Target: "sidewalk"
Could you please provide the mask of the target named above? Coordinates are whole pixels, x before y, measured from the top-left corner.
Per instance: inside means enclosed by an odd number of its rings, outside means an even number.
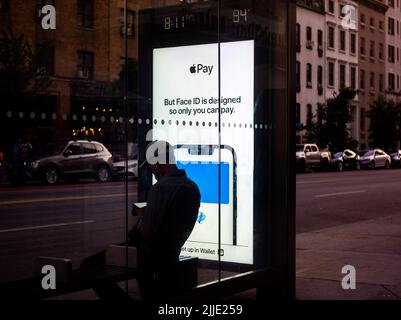
[[[392,216],[342,225],[311,232],[302,233],[297,235],[297,290],[296,295],[298,299],[324,300],[341,299],[349,300],[353,299],[362,300],[380,299],[390,300],[401,299],[401,213]],[[356,290],[344,290],[341,286],[341,281],[344,276],[341,272],[342,267],[348,264],[353,265],[356,269]],[[92,289],[71,294],[58,297],[52,299],[59,300],[81,299],[86,300],[98,299]],[[202,269],[199,275],[201,283],[215,280],[217,276],[216,271]],[[257,297],[254,289],[240,294],[226,299],[228,300],[253,300]],[[130,280],[129,285],[129,292],[132,298],[140,299],[136,280]],[[232,275],[224,272],[223,278]]]
[[[312,232],[297,234],[297,299],[401,299],[401,213],[396,215],[337,226]],[[356,290],[344,290],[341,286],[341,281],[344,275],[340,273],[342,268],[346,264],[353,265],[356,269]]]

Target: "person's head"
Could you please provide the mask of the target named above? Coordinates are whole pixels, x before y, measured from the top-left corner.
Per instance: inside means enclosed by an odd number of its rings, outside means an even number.
[[[177,170],[173,147],[167,142],[161,140],[157,140],[149,144],[146,150],[146,160],[140,166],[146,166],[154,175],[156,179],[159,179],[172,171]]]

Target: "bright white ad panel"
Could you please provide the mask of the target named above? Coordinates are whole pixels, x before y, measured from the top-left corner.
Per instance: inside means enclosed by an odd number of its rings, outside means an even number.
[[[201,206],[197,222],[191,235],[182,250],[182,255],[189,255],[209,260],[218,260],[219,210],[221,219],[221,260],[228,262],[253,264],[253,184],[254,144],[253,121],[254,89],[254,41],[239,41],[221,44],[221,73],[220,78],[221,98],[221,147],[219,156],[219,124],[218,89],[219,84],[218,45],[212,44],[154,49],[153,54],[153,139],[165,140],[175,146],[182,146],[175,151],[178,166],[186,170],[188,176],[197,183],[201,193]],[[220,166],[220,195],[218,180]]]

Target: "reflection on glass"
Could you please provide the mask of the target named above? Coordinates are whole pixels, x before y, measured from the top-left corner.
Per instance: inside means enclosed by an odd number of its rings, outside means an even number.
[[[274,172],[271,166],[274,148],[268,132],[277,109],[287,104],[286,89],[286,2],[250,1],[118,1],[68,0],[46,1],[24,1],[0,1],[0,94],[2,107],[0,111],[0,262],[0,283],[38,276],[38,263],[43,256],[69,262],[62,266],[73,272],[80,270],[81,262],[100,251],[105,264],[109,246],[119,244],[118,267],[129,267],[126,247],[127,235],[140,218],[131,216],[132,204],[137,201],[146,202],[148,190],[155,181],[140,165],[144,160],[147,143],[156,140],[165,140],[175,147],[176,164],[200,187],[201,205],[193,231],[181,250],[181,255],[200,258],[196,266],[198,284],[216,280],[244,271],[269,266],[272,261],[268,248],[270,208],[264,199],[272,197],[269,179]],[[140,297],[135,279],[125,270],[121,279],[134,297]]]

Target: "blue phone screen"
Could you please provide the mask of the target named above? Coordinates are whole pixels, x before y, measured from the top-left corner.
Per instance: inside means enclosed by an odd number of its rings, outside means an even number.
[[[184,163],[177,160],[177,167],[185,170],[188,177],[195,182],[200,190],[202,203],[208,203],[217,204],[219,203],[218,192],[218,170],[219,164],[217,163],[202,162],[196,163]],[[220,173],[221,183],[221,191],[220,198],[221,204],[229,204],[229,163],[225,162],[221,162],[221,169]]]

